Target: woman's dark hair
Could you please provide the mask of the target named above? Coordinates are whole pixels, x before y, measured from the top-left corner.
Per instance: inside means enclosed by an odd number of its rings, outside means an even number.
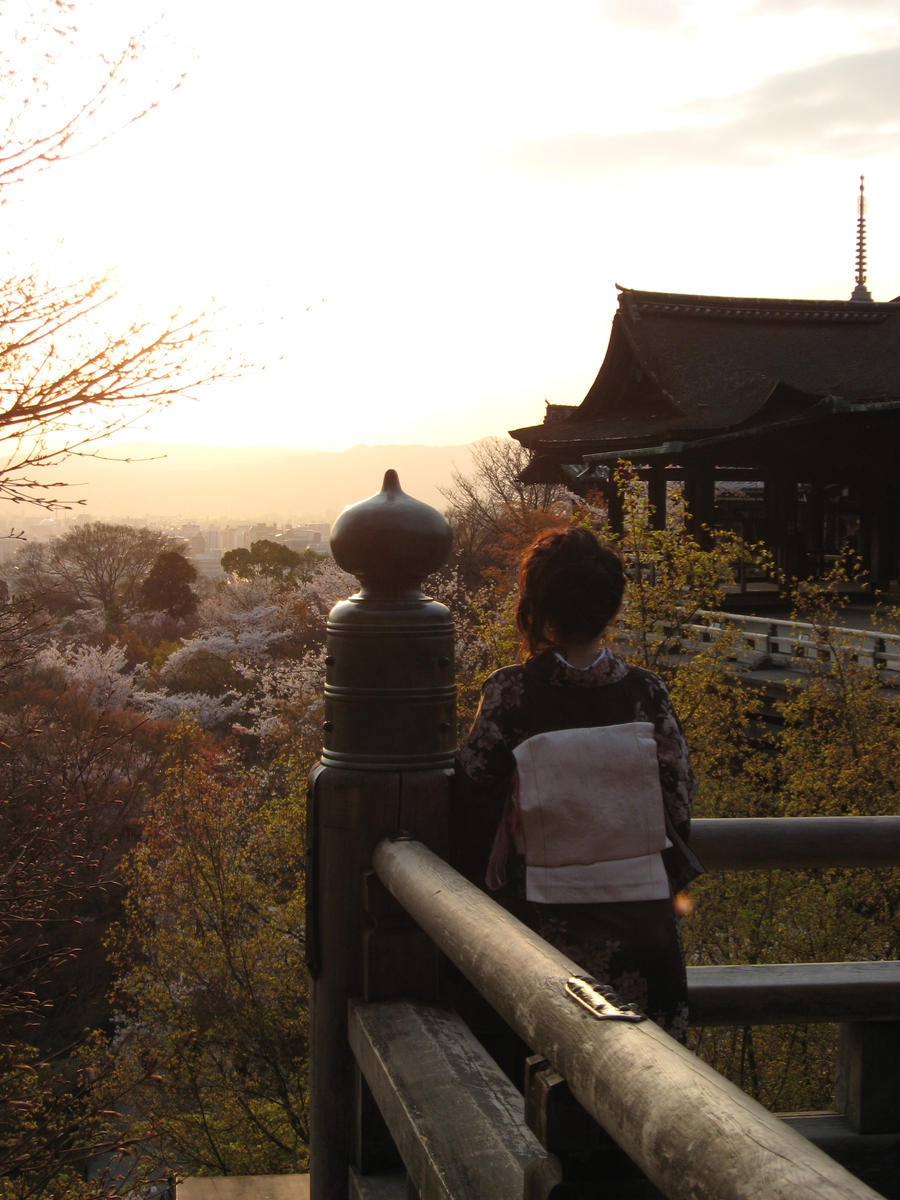
[[[598,636],[614,617],[621,604],[625,583],[623,563],[615,552],[601,544],[593,533],[583,528],[571,528],[563,532],[545,532],[538,537],[523,557],[519,573],[519,595],[516,618],[525,646],[533,653],[552,644],[585,641]],[[548,626],[553,626],[554,640],[548,633]]]

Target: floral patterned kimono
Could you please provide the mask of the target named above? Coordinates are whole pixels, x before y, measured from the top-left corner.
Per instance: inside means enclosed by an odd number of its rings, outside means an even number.
[[[572,667],[553,651],[546,651],[519,665],[499,669],[486,681],[474,723],[457,756],[457,801],[454,811],[454,850],[457,866],[481,887],[497,826],[502,818],[515,767],[513,750],[527,738],[542,732],[645,721],[652,724],[656,743],[663,803],[678,833],[687,842],[695,788],[684,738],[663,682],[652,673],[633,667],[607,650],[586,670]],[[581,904],[543,904],[526,901],[521,859],[513,862],[508,884],[495,897],[546,940],[583,967],[591,975],[614,988],[623,1000],[635,1003],[670,1034],[683,1042],[687,1031],[686,978],[680,934],[671,899]]]

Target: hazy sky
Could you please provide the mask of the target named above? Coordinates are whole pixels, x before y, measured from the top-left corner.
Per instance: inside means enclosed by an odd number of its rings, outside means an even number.
[[[266,369],[177,406],[149,431],[156,438],[226,444],[271,443],[337,450],[358,443],[460,443],[542,420],[543,402],[579,403],[600,365],[616,300],[615,283],[652,290],[845,299],[853,288],[857,178],[866,173],[870,290],[881,301],[900,294],[900,5],[894,0],[539,0],[253,0],[177,0],[152,42],[143,76],[188,76],[150,117],[91,153],[29,185],[5,210],[6,226],[40,258],[44,238],[64,239],[59,255],[80,269],[115,266],[127,297],[148,306],[201,305],[210,294],[228,307],[229,342]],[[148,9],[141,0],[103,0],[94,7],[139,26]]]

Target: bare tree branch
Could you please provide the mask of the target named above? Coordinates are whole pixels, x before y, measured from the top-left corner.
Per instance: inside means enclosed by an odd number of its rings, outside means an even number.
[[[214,331],[211,313],[190,317],[175,309],[159,321],[132,320],[122,315],[121,298],[107,276],[66,283],[45,280],[35,272],[0,277],[0,501],[37,505],[46,509],[68,507],[64,484],[44,479],[43,472],[74,456],[94,455],[98,444],[202,385],[233,371],[214,361],[208,342]],[[132,102],[126,111],[117,101],[142,53],[146,33],[130,37],[111,55],[99,49],[93,61],[85,57],[85,21],[91,10],[67,0],[19,3],[3,0],[0,74],[5,82],[8,116],[0,128],[0,204],[10,188],[48,166],[81,153],[150,113],[159,100]],[[73,102],[72,64],[77,59],[86,97]],[[98,24],[96,37],[106,32]]]
[[[541,515],[556,513],[566,493],[560,485],[524,482],[521,477],[529,461],[528,451],[513,439],[487,438],[473,445],[471,473],[453,470],[451,486],[439,489],[448,503],[445,513],[453,529],[458,569],[468,585],[476,586],[483,581],[484,569],[498,565],[498,551],[511,537],[520,550],[522,540],[537,533]]]

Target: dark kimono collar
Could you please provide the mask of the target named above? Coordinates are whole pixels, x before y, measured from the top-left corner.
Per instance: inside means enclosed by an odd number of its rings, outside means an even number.
[[[609,650],[587,669],[575,668],[566,663],[552,650],[547,650],[529,658],[524,665],[525,671],[537,680],[554,686],[573,687],[598,687],[621,681],[628,674],[628,665]]]

